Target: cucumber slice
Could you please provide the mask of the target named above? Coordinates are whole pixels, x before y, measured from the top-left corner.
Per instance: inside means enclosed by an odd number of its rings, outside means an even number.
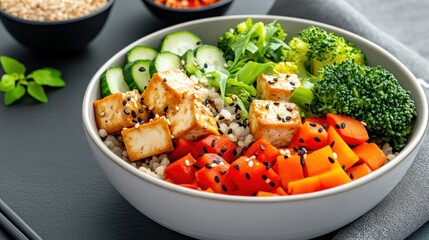
[[[157,55],[157,56],[154,61],[155,71],[158,72],[163,72],[168,70],[177,69],[182,69],[183,67],[182,63],[181,62],[181,58],[177,55],[170,52],[162,52]]]
[[[208,45],[202,45],[195,50],[195,57],[198,64],[199,68],[205,72],[209,72],[217,70],[225,69],[226,62],[224,57],[223,56],[223,52],[218,48],[214,46]]]
[[[126,63],[132,62],[138,60],[153,60],[156,56],[158,53],[159,52],[155,49],[150,47],[144,46],[135,46],[129,51],[128,52],[126,56]]]
[[[195,49],[199,46],[201,45],[201,40],[199,37],[192,33],[188,31],[180,31],[172,33],[166,35],[163,40],[161,46],[161,51],[166,51],[171,52],[177,55],[182,56],[190,49]]]
[[[129,63],[125,65],[124,70],[124,78],[130,89],[135,89],[139,90],[140,93],[144,91],[151,77],[150,71],[151,69],[151,61],[149,60],[138,60]]]
[[[128,86],[124,80],[123,71],[121,67],[113,67],[109,68],[101,75],[100,80],[101,93],[103,97],[119,92],[124,92],[129,91],[129,87]]]
[[[184,62],[184,67],[188,74],[191,75],[195,73],[195,72],[199,70],[194,56],[194,51],[190,49],[190,50],[187,51],[182,58]]]

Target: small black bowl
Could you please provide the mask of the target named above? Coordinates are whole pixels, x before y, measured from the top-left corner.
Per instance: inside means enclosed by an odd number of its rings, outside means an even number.
[[[109,0],[104,6],[92,13],[81,17],[68,20],[43,22],[33,21],[22,19],[8,14],[0,9],[0,19],[7,30],[16,40],[26,47],[41,53],[66,53],[78,51],[84,48],[93,40],[103,27],[106,21],[115,0]]]
[[[161,5],[156,3],[152,0],[142,0],[148,9],[157,17],[161,20],[168,23],[178,23],[196,19],[217,16],[223,15],[228,9],[233,1],[234,0],[221,0],[213,4],[201,7],[191,8],[172,8]]]

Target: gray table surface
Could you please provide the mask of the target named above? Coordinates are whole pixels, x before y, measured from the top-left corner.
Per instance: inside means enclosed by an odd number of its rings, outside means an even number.
[[[118,0],[114,6],[105,28],[85,51],[74,55],[57,57],[38,55],[22,47],[11,38],[1,24],[0,29],[0,54],[16,58],[25,63],[30,70],[46,66],[56,67],[62,71],[67,84],[66,88],[49,91],[49,102],[45,104],[34,103],[28,98],[11,107],[0,106],[0,197],[45,239],[185,239],[186,237],[160,226],[141,214],[125,201],[113,188],[99,169],[92,156],[83,133],[81,117],[81,107],[82,99],[87,83],[98,68],[116,52],[135,40],[143,36],[166,26],[151,15],[139,0],[128,1]],[[227,14],[264,14],[268,11],[274,0],[236,0]],[[429,53],[424,43],[416,44],[412,37],[402,34],[405,25],[398,26],[392,25],[394,16],[386,16],[384,21],[377,23],[382,28],[388,29],[392,36],[414,48],[429,60]],[[429,223],[412,235],[409,239],[427,239],[429,235]],[[382,7],[366,6],[362,4],[357,6],[371,19]],[[9,235],[0,227],[0,239],[10,239]]]

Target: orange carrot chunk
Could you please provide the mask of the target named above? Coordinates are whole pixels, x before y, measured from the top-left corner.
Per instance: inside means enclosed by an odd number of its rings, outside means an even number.
[[[276,158],[279,154],[279,150],[268,142],[267,140],[263,139],[259,139],[251,145],[245,153],[244,155],[248,157],[250,157],[255,156],[258,161],[262,163],[267,164],[273,165]]]
[[[334,159],[336,155],[337,156],[336,160],[337,159],[343,169],[345,170],[349,168],[359,161],[359,158],[347,144],[340,136],[336,131],[333,126],[329,126],[328,131],[328,143],[332,149],[334,153]]]
[[[304,122],[292,139],[288,147],[290,148],[299,147],[304,147],[311,150],[316,150],[321,148],[327,145],[327,137],[328,135],[325,129],[319,124],[314,122],[310,122],[306,121],[308,122]]]
[[[305,176],[314,176],[330,170],[332,168],[336,167],[340,167],[340,165],[333,155],[333,151],[329,145],[326,146],[307,155],[303,162],[304,172]]]
[[[327,115],[327,119],[328,125],[333,127],[345,142],[349,145],[357,145],[361,143],[366,142],[369,138],[368,133],[364,125],[359,121],[350,117],[342,115],[329,113]]]
[[[312,117],[304,119],[303,123],[308,122],[312,122],[316,123],[320,125],[326,129],[327,129],[327,125],[328,126],[326,118]]]
[[[271,191],[271,193],[274,193],[278,195],[283,196],[288,195],[286,191],[285,191],[283,187],[277,187],[277,188]]]
[[[366,163],[363,163],[356,166],[354,166],[348,169],[346,172],[349,175],[350,179],[355,180],[360,178],[370,173],[371,171],[371,170]]]
[[[333,168],[328,171],[323,173],[318,176],[320,180],[321,185],[323,189],[327,189],[342,185],[352,181],[345,171],[341,168],[335,167],[337,168]]]
[[[198,170],[195,174],[196,183],[201,189],[205,190],[210,188],[213,192],[227,194],[232,191],[236,189],[236,187],[229,177],[227,173],[228,173],[229,166],[220,164],[215,166],[207,166]]]
[[[358,156],[361,161],[367,164],[370,168],[373,171],[379,168],[386,162],[387,158],[386,156],[378,146],[374,143],[363,143],[353,149],[353,152]]]
[[[277,168],[277,172],[281,180],[283,188],[287,188],[288,184],[291,181],[295,181],[304,178],[303,168],[302,167],[301,163],[300,156],[296,155],[286,158],[282,155],[278,155],[276,163]]]
[[[319,177],[317,176],[311,176],[313,177],[309,177],[294,181],[292,181],[288,183],[288,187],[287,189],[289,194],[298,194],[315,192],[321,190],[322,190],[322,188]]]

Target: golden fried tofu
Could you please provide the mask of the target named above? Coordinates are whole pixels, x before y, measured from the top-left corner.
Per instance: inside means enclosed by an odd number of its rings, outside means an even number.
[[[257,91],[259,96],[263,99],[271,100],[276,101],[289,101],[290,97],[293,92],[295,88],[296,88],[302,85],[296,74],[287,74],[271,75],[261,74],[257,79]]]
[[[121,132],[126,149],[130,160],[135,161],[144,158],[170,152],[173,150],[173,146],[172,139],[168,124],[166,119],[163,117],[156,120],[151,121],[131,128],[125,129]]]
[[[212,113],[208,107],[204,105],[204,100],[195,94],[190,93],[176,106],[168,110],[167,115],[168,120],[169,118],[171,132],[174,138],[182,138],[188,140],[198,140],[205,136],[210,134],[219,135],[219,133],[217,129],[216,120]]]
[[[183,98],[183,94],[190,90],[194,84],[194,82],[188,78],[189,77],[180,70],[176,69],[154,74],[152,78],[149,82],[146,89],[142,95],[144,103],[153,113],[162,116],[164,116],[168,108],[176,106]]]
[[[116,93],[103,98],[103,99],[98,100],[93,103],[96,121],[98,129],[105,129],[108,134],[115,134],[120,132],[124,128],[133,126],[137,123],[142,123],[148,121],[148,112],[142,106],[141,100],[141,96],[137,90],[134,90],[123,93]]]
[[[253,100],[251,103],[248,117],[250,130],[255,140],[262,138],[266,139],[269,142],[276,147],[284,147],[288,146],[294,135],[302,124],[298,106],[296,104],[283,101],[261,100]]]

